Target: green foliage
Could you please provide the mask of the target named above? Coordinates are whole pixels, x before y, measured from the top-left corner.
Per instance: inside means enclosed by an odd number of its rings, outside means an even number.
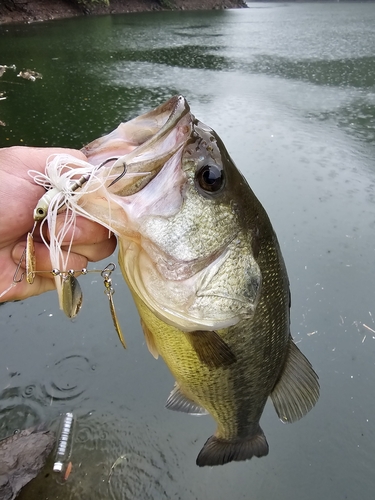
[[[158,0],[161,6],[166,9],[171,9],[171,10],[175,8],[175,4],[173,0]]]

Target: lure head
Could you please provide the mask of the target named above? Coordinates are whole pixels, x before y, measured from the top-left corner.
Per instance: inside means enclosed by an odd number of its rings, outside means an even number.
[[[39,200],[34,210],[33,215],[34,221],[39,222],[45,219],[48,213],[48,209],[50,205],[52,200],[60,191],[57,187],[52,189],[48,190]]]
[[[34,221],[39,222],[43,220],[47,215],[48,211],[48,206],[43,207],[39,205],[39,201],[38,204],[38,205],[34,210],[33,215]]]

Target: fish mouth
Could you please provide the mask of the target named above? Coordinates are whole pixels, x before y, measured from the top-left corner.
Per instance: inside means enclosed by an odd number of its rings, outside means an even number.
[[[252,312],[248,300],[230,290],[224,290],[216,280],[222,269],[230,268],[233,253],[237,252],[237,229],[233,227],[226,237],[204,248],[201,243],[186,235],[197,234],[197,222],[190,216],[185,221],[186,211],[195,210],[191,203],[197,204],[203,212],[207,205],[203,196],[191,196],[196,190],[194,176],[196,163],[207,161],[204,152],[206,138],[201,136],[198,122],[192,114],[186,101],[181,95],[175,98],[172,113],[159,130],[131,154],[116,162],[115,167],[125,174],[107,189],[111,195],[111,200],[120,208],[110,221],[118,236],[119,250],[119,263],[123,274],[133,294],[160,320],[182,331],[215,330],[230,327]],[[126,173],[120,162],[126,162]]]
[[[106,138],[101,138],[98,144],[102,154],[105,149],[109,159],[114,156],[114,150],[108,151],[108,144],[119,139],[119,134],[126,133],[121,149],[122,155],[109,166],[100,166],[96,149],[87,146],[87,154],[97,154],[91,161],[98,165],[88,185],[87,195],[78,208],[117,235],[119,247],[119,263],[123,274],[138,304],[143,304],[160,320],[182,331],[213,330],[230,327],[253,313],[254,301],[249,300],[248,290],[239,293],[229,284],[223,288],[222,282],[234,266],[245,270],[258,264],[241,255],[242,245],[238,245],[238,226],[229,224],[223,237],[212,237],[212,231],[202,234],[195,214],[203,215],[204,220],[216,221],[216,208],[220,198],[209,199],[199,191],[196,178],[196,168],[204,168],[209,161],[222,166],[221,142],[216,141],[213,131],[196,120],[183,96],[175,96],[163,105],[150,112],[120,126]],[[233,211],[229,203],[223,203],[223,210],[234,221]],[[218,220],[223,220],[223,211]]]
[[[181,95],[176,95],[158,107],[151,111],[122,124],[111,133],[87,145],[82,151],[94,166],[104,162],[108,173],[106,186],[110,193],[123,197],[132,195],[143,189],[160,171],[167,161],[184,146],[192,130],[194,117],[190,114],[190,108],[185,98]]]

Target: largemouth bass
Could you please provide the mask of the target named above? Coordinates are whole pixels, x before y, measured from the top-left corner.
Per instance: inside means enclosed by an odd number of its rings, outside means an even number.
[[[133,144],[133,148],[110,166],[97,173],[86,194],[78,201],[76,209],[107,226],[118,235],[120,266],[138,309],[148,348],[155,358],[161,356],[177,381],[166,403],[169,409],[195,414],[210,413],[218,427],[197,456],[197,466],[211,466],[268,455],[269,447],[259,422],[269,395],[282,422],[293,422],[304,416],[315,404],[319,396],[318,378],[311,365],[293,342],[290,331],[290,297],[288,277],[278,241],[266,212],[237,168],[217,134],[194,117],[185,99],[179,95],[151,112],[125,124],[110,135],[92,143],[83,150],[90,157],[103,159],[104,155],[115,156],[117,143]],[[99,176],[103,176],[96,190],[92,189]]]

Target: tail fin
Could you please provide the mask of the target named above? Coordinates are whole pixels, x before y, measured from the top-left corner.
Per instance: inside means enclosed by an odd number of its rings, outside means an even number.
[[[201,467],[206,466],[222,465],[234,461],[242,461],[250,459],[254,456],[261,457],[267,455],[269,450],[268,444],[262,429],[258,425],[258,432],[246,438],[242,439],[227,440],[219,438],[215,436],[211,436],[207,441],[200,452],[196,460],[196,464]]]

